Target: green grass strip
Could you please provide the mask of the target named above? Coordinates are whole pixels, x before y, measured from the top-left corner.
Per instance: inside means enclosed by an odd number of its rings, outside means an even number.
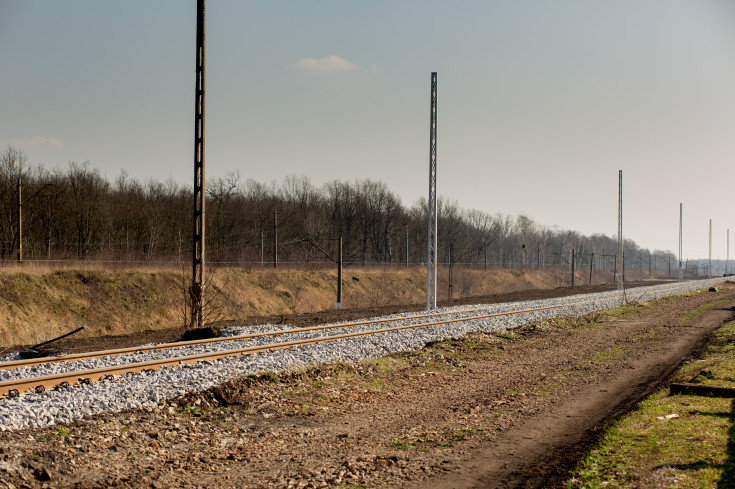
[[[636,410],[618,421],[607,431],[599,445],[588,454],[566,485],[570,488],[622,488],[655,487],[678,488],[735,488],[735,400],[731,399],[681,395],[669,396],[668,389],[663,389],[639,404]],[[719,330],[704,359],[690,363],[681,369],[674,380],[678,382],[690,382],[723,387],[735,387],[735,322],[730,322]]]

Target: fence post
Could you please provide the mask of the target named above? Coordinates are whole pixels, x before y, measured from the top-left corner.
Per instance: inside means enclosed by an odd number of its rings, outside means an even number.
[[[338,254],[338,272],[337,281],[338,279],[337,288],[337,309],[341,309],[342,303],[342,272],[343,264],[342,260],[343,250],[343,243],[342,236],[339,237]]]
[[[590,265],[590,275],[589,282],[590,286],[592,284],[593,270],[594,257],[594,253],[591,254]]]

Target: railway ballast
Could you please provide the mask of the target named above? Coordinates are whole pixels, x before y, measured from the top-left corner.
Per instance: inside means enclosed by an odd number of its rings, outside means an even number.
[[[428,343],[475,332],[499,333],[522,324],[557,316],[578,315],[614,307],[621,303],[620,292],[606,292],[524,302],[445,308],[427,314],[405,313],[358,323],[351,322],[300,330],[284,325],[266,325],[228,328],[225,334],[233,337],[247,335],[230,341],[191,342],[174,348],[156,349],[139,348],[124,353],[10,368],[10,363],[0,364],[0,380],[5,386],[25,379],[68,374],[87,379],[89,371],[99,371],[112,366],[139,366],[138,373],[128,373],[112,378],[108,376],[101,382],[81,382],[55,389],[35,389],[30,385],[23,388],[27,393],[10,398],[7,386],[0,404],[0,430],[16,430],[71,422],[88,415],[145,407],[154,408],[166,400],[191,392],[204,390],[236,377],[267,371],[279,372],[337,361],[350,362],[378,357],[393,352],[420,349]],[[702,281],[682,282],[636,288],[627,296],[630,301],[641,301],[708,288],[723,282],[724,277]],[[206,354],[216,356],[239,349],[238,356],[187,363],[179,359]],[[356,334],[377,329],[388,330],[379,334],[360,336]],[[334,341],[320,342],[336,335],[352,335]],[[172,365],[156,368],[156,363],[167,359]]]

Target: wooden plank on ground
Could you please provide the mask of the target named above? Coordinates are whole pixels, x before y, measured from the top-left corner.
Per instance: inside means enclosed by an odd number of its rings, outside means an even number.
[[[719,387],[703,385],[676,383],[672,383],[670,387],[670,394],[673,395],[679,394],[686,395],[692,395],[716,397],[729,398],[735,398],[735,388]]]

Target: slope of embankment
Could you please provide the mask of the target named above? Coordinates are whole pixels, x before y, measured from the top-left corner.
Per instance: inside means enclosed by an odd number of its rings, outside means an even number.
[[[123,270],[109,270],[98,268],[53,269],[16,267],[4,269],[0,274],[0,347],[43,342],[84,325],[80,336],[117,335],[155,329],[183,326],[186,291],[190,275],[171,268]],[[211,271],[207,284],[208,307],[206,312],[208,321],[236,320],[249,316],[255,316],[315,312],[334,308],[336,300],[336,271],[317,270],[313,271],[280,269],[248,270],[230,268]],[[425,302],[426,271],[420,268],[383,268],[379,269],[345,269],[343,280],[343,308],[414,304]],[[452,297],[484,295],[537,288],[552,288],[568,284],[568,273],[549,270],[471,270],[455,267],[452,277]],[[449,295],[448,271],[441,270],[438,283],[438,298],[443,301]],[[610,281],[608,274],[596,271],[595,282]],[[588,277],[580,273],[578,280],[587,282]]]

